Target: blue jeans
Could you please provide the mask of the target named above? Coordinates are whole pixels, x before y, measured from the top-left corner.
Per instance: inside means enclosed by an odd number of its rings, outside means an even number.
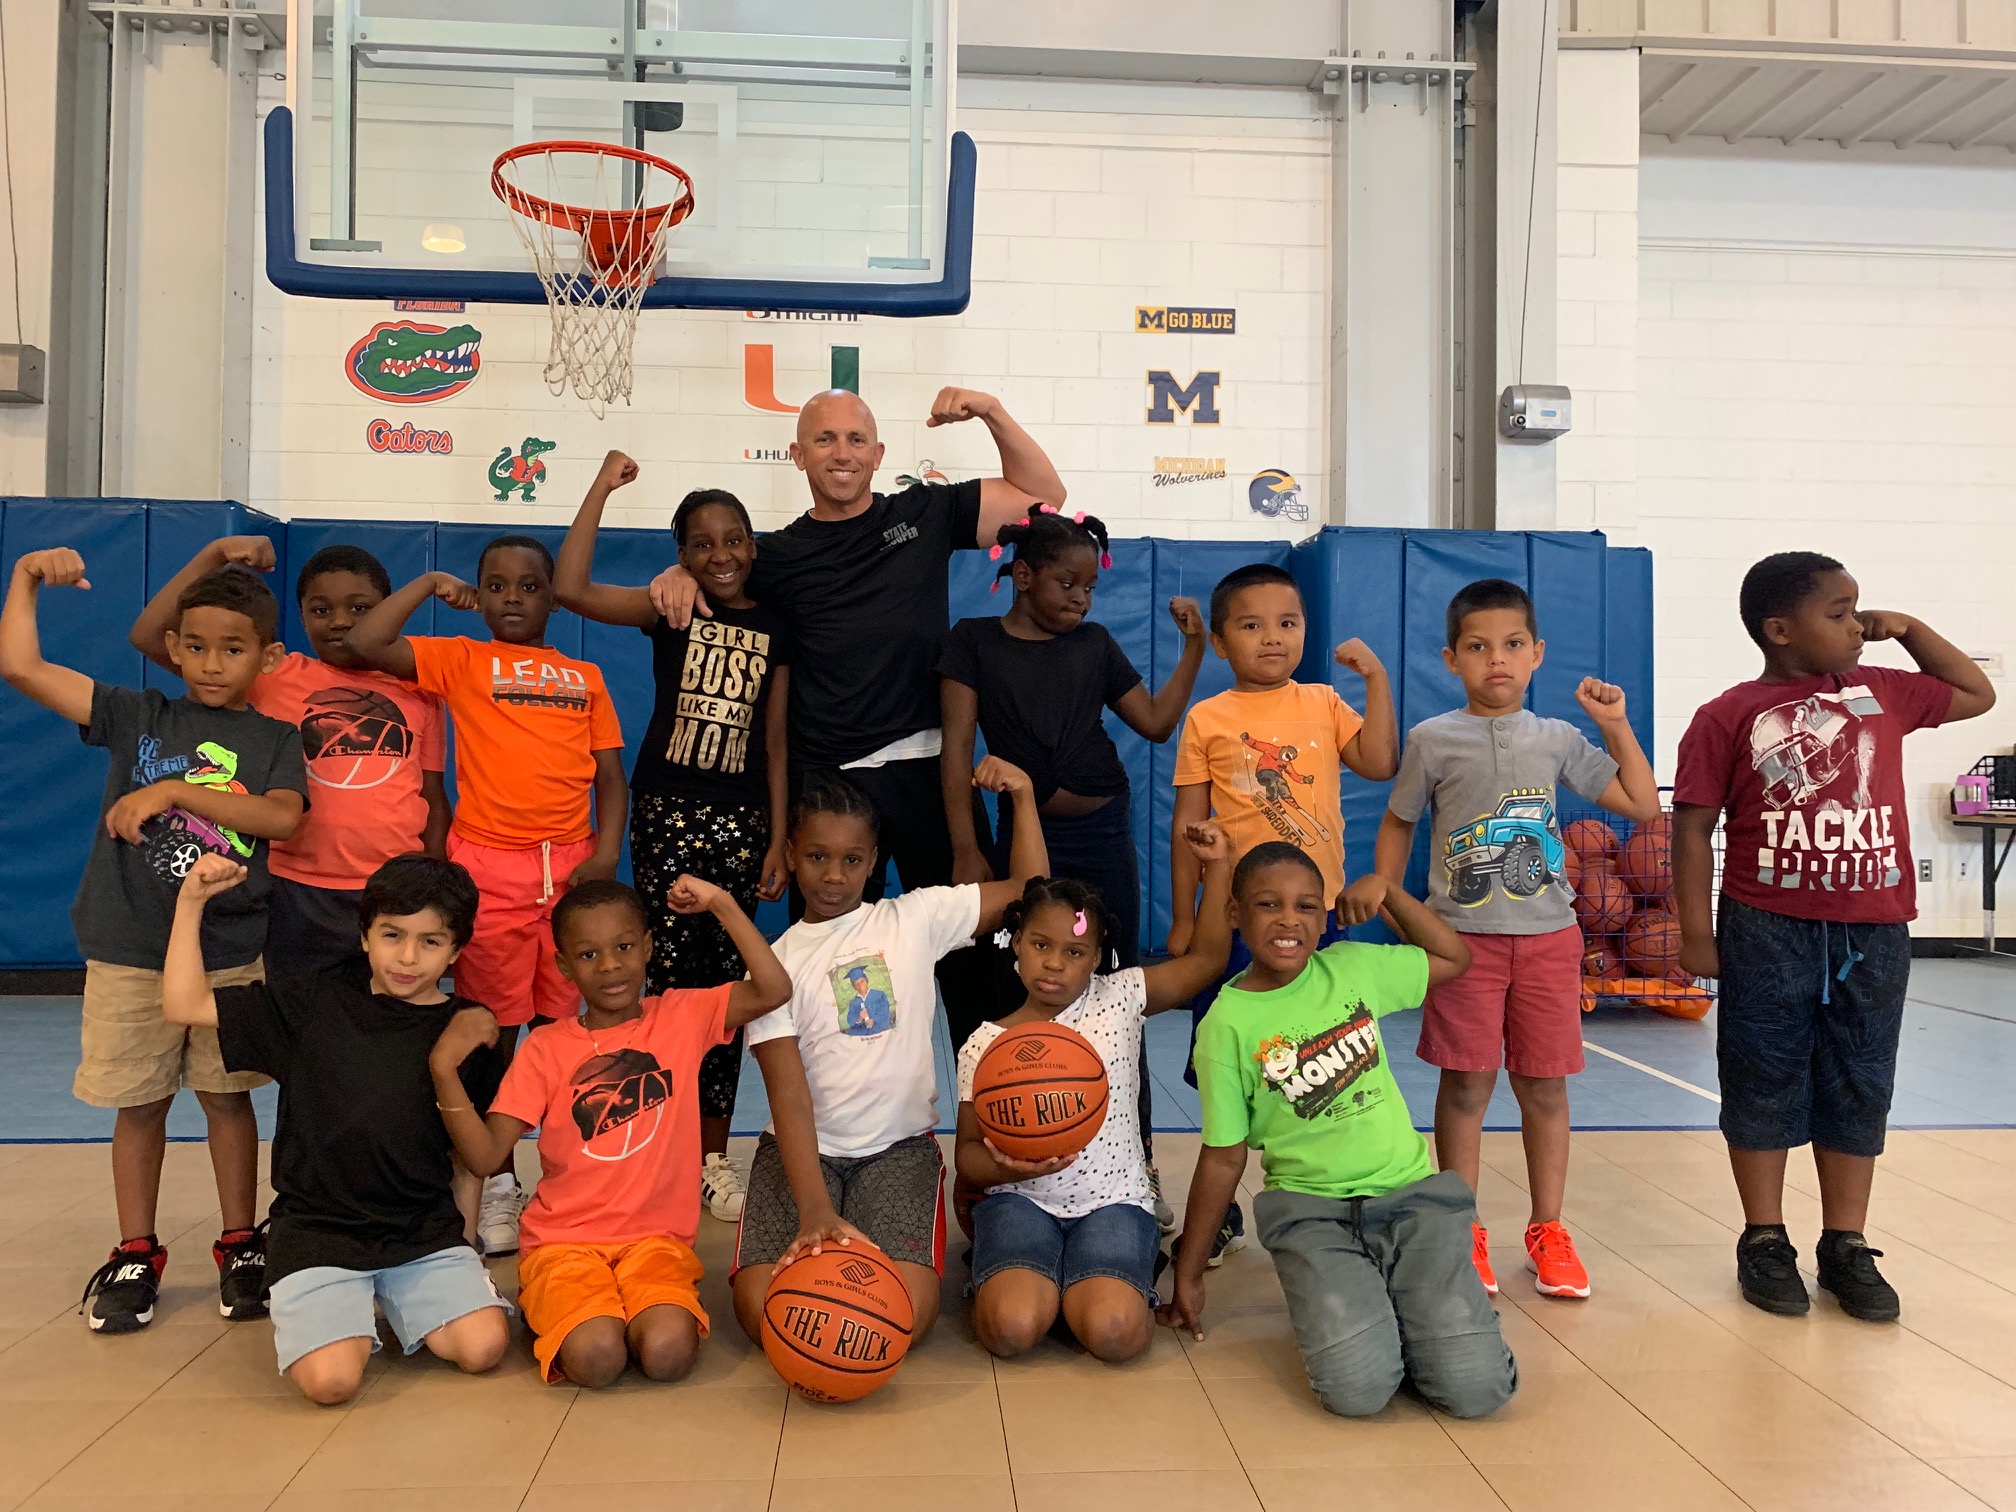
[[[1517,1366],[1502,1337],[1497,1316],[1470,1259],[1475,1203],[1468,1185],[1455,1172],[1442,1172],[1380,1197],[1333,1199],[1282,1190],[1265,1190],[1255,1201],[1256,1229],[1276,1264],[1302,1364],[1323,1407],[1342,1417],[1368,1416],[1381,1410],[1408,1380],[1430,1405],[1457,1418],[1483,1417],[1505,1403],[1517,1388]]]
[[[1132,1284],[1155,1307],[1154,1268],[1160,1237],[1154,1214],[1131,1204],[1110,1204],[1077,1219],[1060,1219],[1020,1193],[999,1192],[981,1199],[973,1208],[974,1247],[971,1262],[975,1290],[998,1273],[1011,1269],[1030,1270],[1050,1280],[1062,1294],[1078,1283],[1096,1277],[1110,1277]]]

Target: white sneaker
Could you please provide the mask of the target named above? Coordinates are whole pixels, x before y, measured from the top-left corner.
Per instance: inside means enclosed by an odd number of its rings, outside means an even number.
[[[504,1173],[490,1177],[484,1184],[477,1225],[478,1247],[483,1255],[500,1255],[514,1253],[519,1249],[519,1230],[520,1214],[525,1198],[512,1174]]]
[[[725,1153],[710,1153],[704,1157],[701,1178],[702,1195],[713,1217],[724,1222],[739,1222],[745,1206],[745,1194],[739,1172]]]

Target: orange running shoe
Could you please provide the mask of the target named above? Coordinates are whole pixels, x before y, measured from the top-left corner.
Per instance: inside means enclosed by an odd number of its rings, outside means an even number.
[[[1499,1291],[1489,1254],[1487,1231],[1483,1226],[1473,1222],[1473,1263],[1487,1294],[1497,1295]]]
[[[1528,1225],[1524,1237],[1529,1269],[1534,1273],[1536,1290],[1545,1296],[1587,1298],[1591,1291],[1589,1277],[1577,1254],[1571,1237],[1559,1221]]]

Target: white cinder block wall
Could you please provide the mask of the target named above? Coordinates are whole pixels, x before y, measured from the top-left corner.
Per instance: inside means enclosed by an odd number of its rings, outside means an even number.
[[[744,403],[746,348],[772,346],[778,399],[793,405],[827,383],[831,345],[859,347],[862,394],[876,410],[888,452],[883,485],[927,459],[954,479],[993,469],[993,450],[979,425],[927,431],[921,421],[943,383],[992,390],[1044,443],[1070,486],[1072,507],[1101,515],[1118,534],[1225,539],[1308,534],[1324,516],[1329,124],[1312,97],[1284,91],[1100,86],[962,81],[960,125],[977,139],[980,168],[972,306],[958,318],[756,321],[739,312],[646,312],[638,340],[635,402],[596,421],[574,397],[553,398],[540,378],[547,348],[545,311],[475,305],[465,316],[413,317],[482,331],[482,376],[463,393],[438,403],[391,407],[353,389],[343,374],[343,355],[390,307],[289,298],[259,280],[251,503],[281,515],[565,522],[606,449],[620,446],[644,464],[644,480],[611,504],[611,524],[662,526],[686,489],[722,485],[738,492],[763,526],[781,525],[804,508],[803,484],[790,464],[744,458],[788,446],[794,423]],[[404,184],[397,199],[419,215],[471,212],[470,192],[487,198],[487,161],[455,162],[447,130],[432,136],[449,163],[418,176],[405,152]],[[1146,371],[1165,367],[1182,383],[1201,370],[1219,371],[1219,424],[1146,424]],[[557,443],[536,503],[495,503],[484,468],[530,434]],[[1135,307],[1168,304],[1235,308],[1235,335],[1137,335]],[[1249,479],[1278,466],[1302,481],[1307,523],[1257,517],[1246,504]],[[372,454],[365,429],[377,417],[452,432],[452,455]],[[1156,457],[1224,458],[1225,477],[1155,486]]]
[[[1749,564],[1772,551],[1813,548],[1839,557],[1861,581],[1863,604],[1918,614],[1966,649],[2016,660],[2016,603],[2001,569],[2016,553],[2016,170],[1897,162],[1890,147],[1845,157],[1834,147],[1796,156],[1681,155],[1659,140],[1633,169],[1624,164],[1623,132],[1636,129],[1635,59],[1629,53],[1569,53],[1562,64],[1561,368],[1577,395],[1577,434],[1561,443],[1562,524],[1602,528],[1614,543],[1650,546],[1657,559],[1658,770],[1670,776],[1680,735],[1697,705],[1759,666],[1736,617],[1736,590]],[[1934,865],[1934,881],[1921,887],[1919,934],[1968,937],[1980,931],[1978,838],[1942,822],[1950,780],[1989,750],[2009,751],[2016,738],[2016,682],[2000,680],[2003,703],[1985,719],[1914,737],[1906,749],[1914,850]],[[1635,259],[1636,308],[1613,297]],[[1881,648],[1869,660],[1908,665],[1900,650]],[[1635,212],[1635,246],[1616,231]]]

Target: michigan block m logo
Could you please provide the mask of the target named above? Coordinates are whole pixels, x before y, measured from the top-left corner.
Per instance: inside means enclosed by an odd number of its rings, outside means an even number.
[[[1164,370],[1149,370],[1146,378],[1149,394],[1146,424],[1175,424],[1177,411],[1188,413],[1193,424],[1217,425],[1222,418],[1217,399],[1217,390],[1222,378],[1221,370],[1207,370],[1196,373],[1187,385],[1179,385],[1171,372]]]

